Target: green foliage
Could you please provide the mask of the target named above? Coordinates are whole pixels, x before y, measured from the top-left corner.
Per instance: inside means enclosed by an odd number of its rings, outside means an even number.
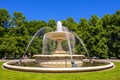
[[[10,15],[9,14],[7,10],[5,9],[0,9],[0,26],[4,27],[4,23],[9,20]]]
[[[89,21],[89,24],[92,26],[97,27],[95,26],[99,25],[99,19],[96,15],[92,15]]]
[[[48,22],[48,26],[54,30],[56,29],[56,21],[54,20],[49,20]]]
[[[42,20],[42,21],[41,21],[34,20],[27,22],[25,26],[27,27],[28,32],[30,36],[33,36],[40,28],[48,26],[47,25],[47,23],[46,22]]]
[[[35,54],[41,54],[42,50],[42,46],[41,48],[42,44],[42,37],[38,37],[36,36],[30,46],[26,54],[31,56],[31,57]]]
[[[115,57],[120,58],[120,10],[119,10],[114,14],[105,14],[100,20],[97,15],[92,15],[89,20],[82,18],[80,19],[79,23],[75,21],[72,17],[68,17],[66,20],[62,20],[62,22],[63,26],[68,27],[69,30],[73,31],[82,39],[86,46],[91,57],[94,56],[96,56],[102,58],[106,58]],[[46,22],[42,20],[35,20],[27,21],[26,17],[20,12],[14,12],[13,15],[10,15],[9,12],[5,9],[0,9],[0,58],[4,57],[5,56],[11,56],[16,57],[17,55],[22,56],[22,55],[24,52],[27,45],[34,34],[40,29],[46,27],[52,28],[54,31],[56,28],[56,21],[53,19],[52,19],[47,22]],[[40,34],[39,36],[35,37],[34,41],[33,42],[29,48],[26,54],[29,55],[40,54],[42,51],[42,37],[45,32],[50,32],[46,30],[46,31]],[[74,52],[77,54],[85,54],[85,52],[79,41],[76,40],[76,45],[74,49]],[[66,45],[68,45],[63,42],[63,46],[65,50],[67,50]],[[9,24],[8,27],[5,27],[5,24]],[[54,49],[50,50],[53,51],[53,50]],[[51,43],[50,45],[52,45]]]
[[[5,32],[5,28],[0,26],[0,37],[2,37],[3,36]]]

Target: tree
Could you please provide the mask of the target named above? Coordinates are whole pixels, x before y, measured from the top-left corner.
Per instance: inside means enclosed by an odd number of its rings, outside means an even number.
[[[52,19],[48,21],[48,27],[52,28],[54,31],[56,28],[56,21]]]
[[[65,20],[62,20],[63,26],[67,27],[69,30],[73,31],[77,31],[78,25],[79,24],[75,22],[73,18],[69,17]]]
[[[81,18],[79,24],[81,25],[78,27],[82,27],[85,28],[89,26],[88,22],[85,18]]]
[[[0,26],[0,37],[2,37],[5,33],[5,28]]]
[[[111,16],[111,25],[113,25],[120,26],[120,10],[119,10],[117,11],[116,12],[116,13],[112,15]]]
[[[16,26],[21,26],[21,24],[22,24],[27,21],[26,20],[26,19],[24,15],[20,12],[14,12],[12,18],[13,21],[15,21]]]
[[[9,12],[5,9],[0,9],[0,26],[3,27],[4,27],[4,23],[9,20],[10,16]]]
[[[107,14],[102,17],[104,18],[101,18],[102,22],[102,26],[105,28],[109,25],[111,25],[111,18],[112,20],[111,15]]]
[[[38,54],[42,52],[42,38],[43,34],[50,31],[48,28],[46,29],[45,27],[48,27],[53,29],[54,31],[56,26],[56,21],[53,19],[52,19],[47,22],[46,22],[42,20],[35,20],[27,21],[25,16],[20,12],[14,12],[12,16],[10,16],[10,15],[6,9],[0,9],[0,58],[7,56],[17,57],[17,55],[22,56],[26,47],[33,35],[39,30],[41,30],[41,32],[36,36],[26,54],[28,55],[30,54],[31,56],[35,54]],[[84,18],[81,18],[79,23],[74,20],[73,18],[69,17],[65,20],[61,20],[63,25],[63,26],[67,27],[70,31],[71,33],[72,31],[75,33],[82,39],[89,52],[91,56],[97,56],[101,58],[106,58],[114,56],[118,58],[120,58],[120,9],[113,14],[106,14],[101,18],[99,19],[97,15],[92,15],[90,19],[88,20]],[[75,53],[80,54],[85,54],[85,52],[82,46],[80,45],[79,40],[78,41],[76,36],[76,44],[75,48],[77,49],[74,49]],[[66,51],[67,49],[67,43],[63,42],[63,46]],[[54,45],[54,48],[53,48],[48,49],[52,52],[55,49],[56,45]],[[49,46],[53,44],[51,43],[53,42],[49,41],[50,42]],[[48,53],[50,53],[49,51]]]
[[[0,9],[0,37],[4,36],[6,32],[6,30],[5,23],[8,22],[8,21],[10,17],[9,12],[5,9]]]
[[[115,57],[120,58],[120,45],[119,47],[120,41],[120,27],[118,26],[113,25],[111,26],[107,26],[107,31],[108,33],[107,38],[108,36],[108,40],[107,44],[109,48],[109,52],[108,55],[109,57],[113,56],[117,56]]]
[[[41,20],[43,21],[39,21],[34,20],[27,22],[27,24],[26,25],[30,36],[32,36],[40,29],[47,26],[47,23],[45,21]]]
[[[97,27],[95,26],[99,25],[99,20],[97,16],[96,15],[92,15],[89,21],[89,24],[92,26]]]
[[[12,18],[13,23],[14,21],[15,28],[14,26],[15,30],[15,35],[18,36],[24,36],[28,35],[28,31],[25,25],[26,23],[26,19],[24,15],[20,12],[14,12]],[[9,28],[12,29],[12,30],[9,31],[12,31],[13,29],[13,28]],[[11,27],[13,27],[12,25]]]

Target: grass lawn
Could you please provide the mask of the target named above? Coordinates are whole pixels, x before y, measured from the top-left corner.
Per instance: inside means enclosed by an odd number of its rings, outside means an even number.
[[[2,69],[4,68],[0,67],[0,80],[120,80],[120,63],[118,62],[115,63],[116,67],[114,69],[101,71],[92,72],[76,73],[40,73],[24,72],[17,71]],[[2,66],[2,64],[4,63],[0,62],[0,66]]]

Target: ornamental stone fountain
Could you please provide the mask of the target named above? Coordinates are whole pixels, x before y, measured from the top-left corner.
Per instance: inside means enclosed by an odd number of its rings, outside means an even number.
[[[37,64],[39,64],[39,66],[44,67],[58,67],[62,68],[60,67],[64,68],[73,67],[78,67],[82,66],[83,62],[81,61],[84,57],[84,55],[72,55],[74,54],[70,52],[73,52],[70,50],[72,50],[69,42],[75,38],[74,34],[71,33],[67,31],[63,31],[62,24],[59,20],[57,23],[57,30],[54,32],[50,32],[45,34],[44,36],[47,38],[51,39],[55,41],[57,41],[57,47],[55,51],[50,55],[34,55],[34,56],[36,60]],[[62,47],[62,41],[65,41],[63,40],[67,40],[68,44],[69,49],[70,47],[69,51],[64,51]],[[78,65],[75,65],[76,64]]]
[[[62,24],[59,20],[57,23],[57,30],[53,32],[49,32],[44,35],[43,41],[43,54],[39,55],[34,55],[35,60],[25,60],[27,61],[21,60],[16,60],[5,62],[3,65],[3,67],[9,69],[22,71],[35,72],[62,72],[60,73],[67,72],[83,72],[94,71],[108,69],[114,67],[114,64],[112,62],[106,61],[101,61],[97,60],[97,61],[94,60],[93,62],[103,63],[105,65],[93,66],[89,66],[83,67],[83,63],[86,61],[83,60],[84,56],[85,55],[75,55],[73,52],[74,44],[71,45],[71,42],[74,42],[75,36],[76,35],[72,33],[67,30],[63,30]],[[51,39],[51,41],[56,42],[56,48],[52,50],[54,51],[48,52],[50,54],[45,55],[44,53],[46,53],[45,49],[44,47],[47,46],[46,39]],[[29,66],[25,67],[18,64],[24,63],[25,62],[32,62],[36,63],[37,66],[33,67]],[[63,47],[63,42],[66,41],[68,45],[68,50],[66,51]],[[38,30],[31,40],[27,47],[25,52],[26,52],[30,44],[34,38],[37,33],[39,33],[40,30]],[[85,49],[85,50],[87,49],[83,46]],[[52,46],[48,47],[49,48]]]

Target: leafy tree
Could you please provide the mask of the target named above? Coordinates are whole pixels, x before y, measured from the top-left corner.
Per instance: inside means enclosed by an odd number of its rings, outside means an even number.
[[[0,26],[0,37],[2,37],[3,36],[5,32],[5,28]]]
[[[116,13],[111,16],[112,19],[111,20],[112,25],[120,26],[120,11],[119,9]]]
[[[26,19],[24,15],[22,13],[18,12],[14,12],[12,18],[13,22],[14,20],[14,24],[16,27],[15,26],[16,31],[15,29],[16,33],[15,31],[16,34],[15,35],[19,36],[23,36],[28,35],[28,33],[27,29],[25,25]]]
[[[0,26],[3,27],[4,27],[4,23],[9,20],[10,16],[9,12],[5,9],[0,9]]]
[[[79,27],[81,27],[85,28],[89,26],[88,22],[85,18],[81,18],[80,21],[79,25],[80,23]]]
[[[48,26],[54,29],[53,30],[57,29],[56,28],[56,21],[52,19],[48,21]]]
[[[97,27],[95,26],[99,25],[99,19],[96,15],[92,15],[89,21],[89,24],[92,26]]]
[[[111,18],[112,20],[111,15],[107,14],[106,15],[105,14],[101,20],[102,20],[102,25],[105,29],[108,25],[111,25]]]
[[[120,10],[119,10],[114,13],[116,14],[106,14],[101,18],[99,19],[97,15],[92,15],[90,19],[88,20],[84,18],[81,18],[79,23],[74,20],[73,18],[69,17],[65,20],[61,20],[63,25],[64,26],[68,28],[71,32],[74,31],[83,41],[89,52],[92,58],[92,56],[97,56],[101,58],[115,57],[120,58]],[[5,9],[0,9],[0,58],[7,56],[7,57],[11,56],[15,58],[19,56],[22,56],[24,52],[27,45],[32,37],[36,32],[42,28],[43,30],[39,35],[40,36],[36,36],[28,50],[26,54],[32,56],[35,54],[38,54],[42,52],[42,38],[44,33],[48,32],[50,31],[46,29],[44,30],[45,26],[46,27],[53,28],[54,31],[56,27],[56,21],[53,19],[51,19],[47,22],[46,22],[42,20],[35,20],[27,21],[26,17],[20,12],[14,12],[12,16],[10,16],[9,12]],[[75,48],[77,49],[74,49],[75,53],[80,54],[85,54],[85,52],[82,46],[79,43],[79,39],[78,41],[76,36],[76,44]],[[63,42],[64,49],[67,50],[66,45],[67,47],[67,43]],[[48,50],[52,51],[55,49],[56,45],[54,45],[54,49],[50,49]],[[52,42],[51,42],[49,46],[52,45]]]
[[[107,44],[109,48],[109,52],[108,55],[109,57],[114,56],[116,56],[118,59],[120,56],[119,52],[120,54],[120,48],[119,50],[120,46],[119,47],[120,42],[119,39],[120,41],[120,27],[118,26],[112,25],[114,26],[107,26],[107,30],[108,34],[107,37],[108,35],[108,40]]]
[[[4,36],[5,35],[7,31],[6,30],[5,23],[8,22],[8,21],[10,17],[9,12],[5,9],[0,9],[0,37]]]
[[[77,31],[78,25],[79,24],[75,22],[73,18],[69,17],[65,20],[62,20],[63,26],[67,27],[69,30],[73,31]]]
[[[44,21],[39,21],[33,20],[26,23],[28,24],[26,24],[29,34],[29,35],[33,36],[40,28],[48,26],[46,25],[48,24]]]

